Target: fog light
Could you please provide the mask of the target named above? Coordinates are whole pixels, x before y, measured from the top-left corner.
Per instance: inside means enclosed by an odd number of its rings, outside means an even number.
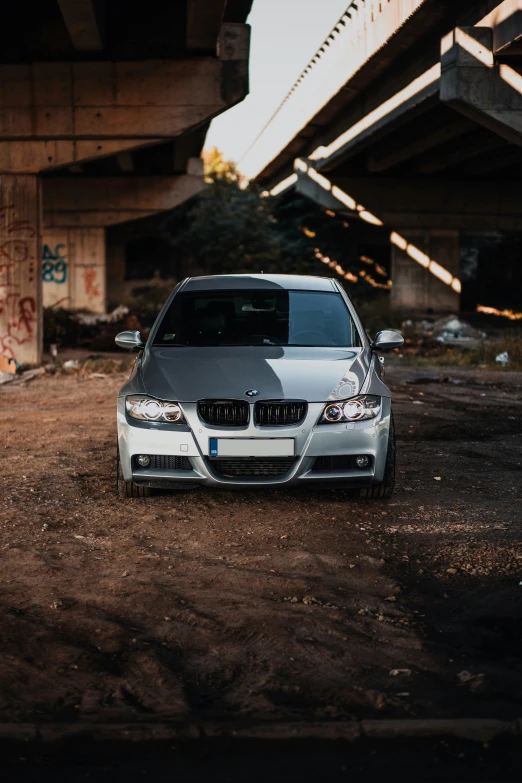
[[[139,466],[144,467],[144,468],[149,466],[151,461],[150,456],[148,455],[138,455],[136,460]]]
[[[355,461],[358,468],[364,468],[368,466],[370,461],[368,456],[364,455],[359,455],[361,456],[357,456]]]

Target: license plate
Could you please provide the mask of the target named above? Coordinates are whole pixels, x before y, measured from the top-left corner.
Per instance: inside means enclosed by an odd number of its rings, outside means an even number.
[[[295,443],[294,439],[288,438],[258,439],[252,438],[209,438],[209,456],[217,458],[248,457],[293,457],[295,453]]]

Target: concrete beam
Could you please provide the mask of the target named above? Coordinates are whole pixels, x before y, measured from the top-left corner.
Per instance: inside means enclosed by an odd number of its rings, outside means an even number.
[[[243,99],[248,91],[248,63],[247,59],[222,61],[207,57],[182,61],[38,63],[0,66],[0,140],[62,140],[135,139],[137,144],[142,140],[175,137],[201,124]],[[248,38],[249,28],[245,25],[233,25],[240,40]],[[244,54],[245,46],[236,48]]]
[[[386,226],[408,228],[482,230],[522,230],[522,195],[518,182],[511,180],[483,181],[478,180],[464,181],[459,180],[386,178],[335,178],[334,182],[345,192],[376,214]]]
[[[354,210],[350,210],[347,205],[338,200],[332,193],[331,190],[326,189],[317,182],[312,179],[307,173],[302,173],[298,171],[298,177],[295,186],[298,193],[308,198],[325,209],[345,214],[352,216],[356,216]]]
[[[186,45],[188,50],[207,50],[216,49],[221,24],[226,3],[226,0],[187,0],[186,23]]]
[[[74,48],[80,51],[99,51],[103,49],[103,46],[93,5],[92,0],[58,0],[58,4]]]
[[[417,138],[396,147],[383,155],[369,157],[367,169],[373,173],[382,172],[401,164],[445,143],[461,136],[474,128],[474,124],[468,119],[461,117],[433,131],[421,135]]]
[[[504,140],[495,135],[487,135],[489,136],[476,139],[464,139],[460,142],[455,144],[451,152],[443,150],[425,158],[418,162],[416,169],[418,172],[426,174],[437,173],[453,166],[458,165],[475,158],[480,158],[488,153],[499,149],[505,146]]]
[[[156,139],[146,142],[141,142],[133,139],[119,140],[101,138],[99,139],[74,141],[70,140],[51,141],[37,140],[0,141],[0,174],[5,173],[34,174],[51,170],[72,164],[81,163],[162,142],[164,139]]]
[[[498,4],[492,11],[479,22],[479,27],[488,27],[493,30],[492,45],[493,52],[497,55],[501,55],[509,50],[510,54],[514,45],[520,42],[522,38],[522,0],[506,0]]]
[[[44,225],[46,228],[67,227],[103,227],[141,218],[172,208],[194,196],[204,188],[203,177],[188,175],[167,177],[77,177],[52,177],[43,180]]]
[[[522,145],[522,75],[510,65],[495,62],[493,50],[493,30],[489,27],[458,27],[442,39],[441,48],[441,61],[440,100],[512,143]]]
[[[408,85],[353,124],[326,146],[319,147],[309,156],[317,161],[319,168],[327,170],[338,164],[339,160],[357,152],[363,145],[385,136],[391,131],[396,129],[411,117],[412,110],[418,113],[431,107],[438,97],[440,74],[440,65],[438,63],[417,77]]]

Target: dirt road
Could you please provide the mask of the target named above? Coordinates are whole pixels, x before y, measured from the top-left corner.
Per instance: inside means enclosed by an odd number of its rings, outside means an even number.
[[[0,721],[119,721],[181,715],[191,718],[306,718],[482,716],[511,718],[522,714],[522,374],[450,371],[457,383],[406,383],[409,377],[427,374],[424,370],[394,367],[390,371],[399,446],[397,495],[389,502],[357,502],[337,491],[180,492],[159,494],[148,500],[119,500],[115,493],[115,394],[124,376],[81,378],[77,376],[42,377],[25,387],[0,388],[0,555],[2,563]]]

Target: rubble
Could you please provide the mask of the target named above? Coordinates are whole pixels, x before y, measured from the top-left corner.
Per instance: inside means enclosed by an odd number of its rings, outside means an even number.
[[[90,326],[105,323],[116,323],[124,319],[125,316],[129,314],[129,308],[123,305],[122,304],[109,313],[105,314],[98,314],[83,312],[80,311],[74,314],[79,323],[83,325]]]
[[[480,331],[472,327],[467,323],[461,320],[455,315],[450,315],[431,324],[431,336],[438,342],[451,346],[465,348],[475,348],[487,337],[486,333]]]

